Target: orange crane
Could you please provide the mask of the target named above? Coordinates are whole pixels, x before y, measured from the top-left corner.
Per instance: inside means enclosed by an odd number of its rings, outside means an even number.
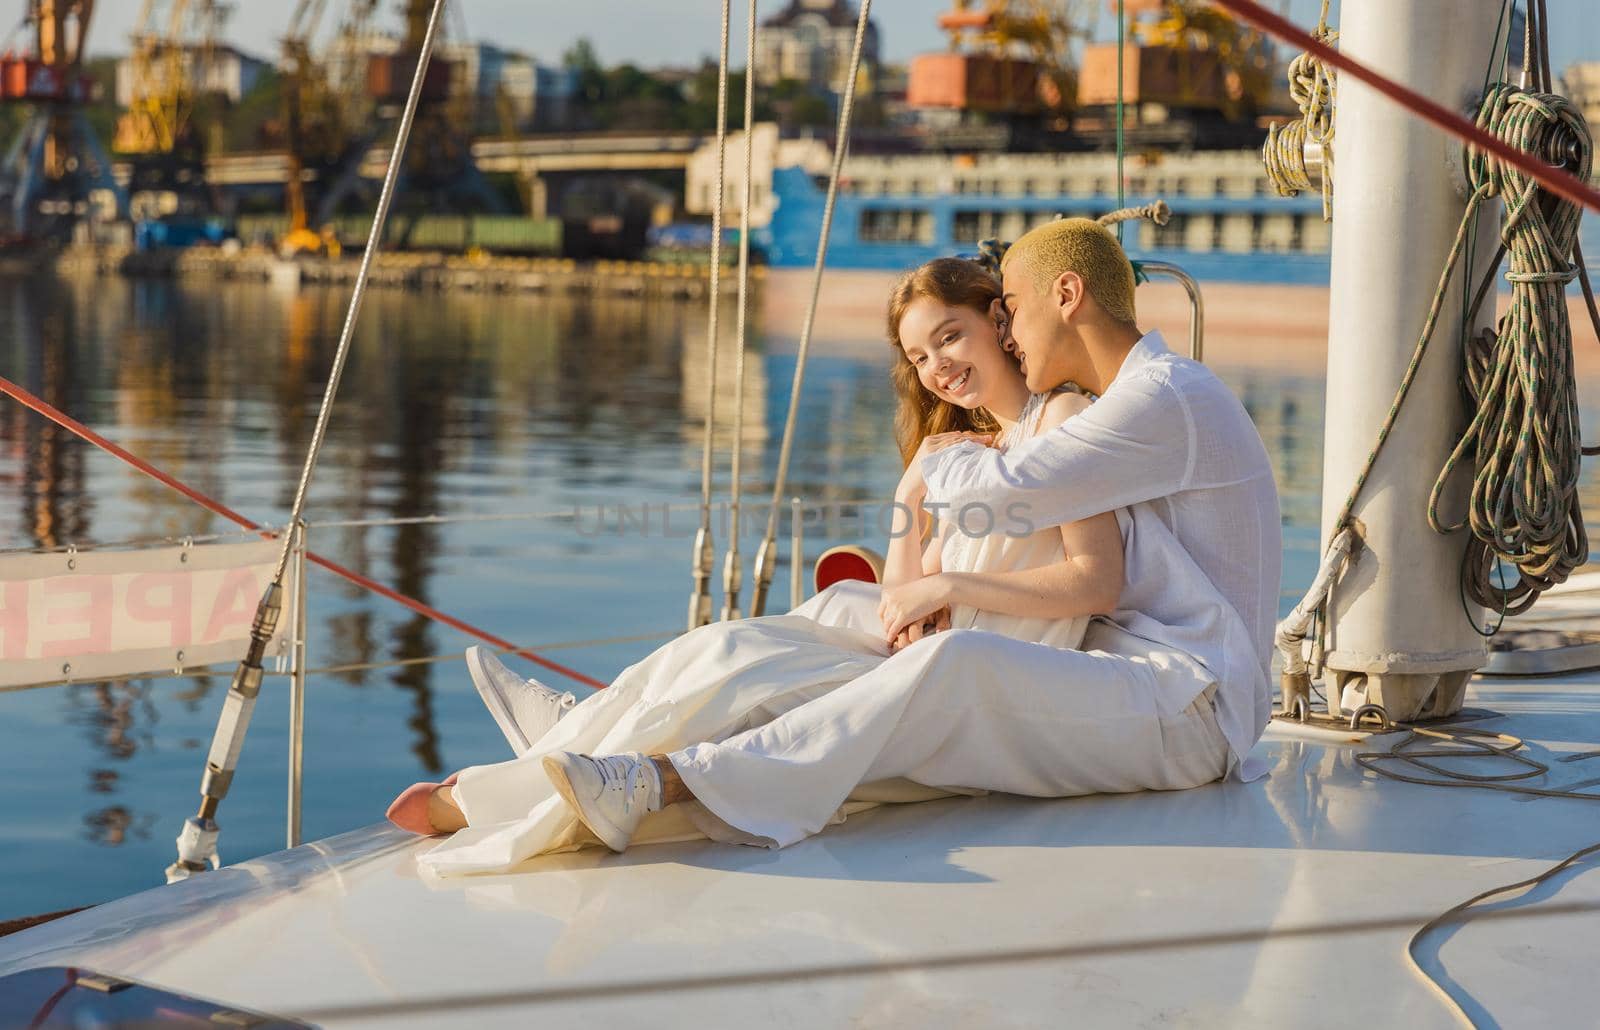
[[[29,104],[33,109],[0,165],[0,200],[12,235],[24,238],[59,234],[97,213],[96,196],[110,199],[108,215],[127,218],[127,195],[112,176],[111,163],[82,110],[92,91],[92,83],[83,75],[82,62],[95,7],[94,0],[28,0],[24,22],[32,31],[32,53],[19,56],[8,53],[0,62],[0,102]]]

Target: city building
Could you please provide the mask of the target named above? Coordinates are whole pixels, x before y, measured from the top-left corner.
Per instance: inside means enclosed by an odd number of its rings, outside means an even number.
[[[576,71],[562,67],[543,65],[531,56],[483,42],[446,44],[441,55],[457,64],[456,83],[470,89],[475,99],[476,121],[480,131],[502,131],[508,128],[518,132],[555,131],[569,127],[577,80]]]
[[[772,185],[776,171],[785,167],[803,167],[813,174],[826,175],[831,163],[831,150],[826,143],[812,139],[781,139],[776,123],[756,123],[752,131],[754,145],[751,155],[752,174],[750,223],[753,228],[764,228],[770,223],[776,204]],[[691,156],[685,171],[684,207],[688,214],[710,216],[714,207],[717,158],[715,143],[705,143]],[[743,196],[743,171],[745,159],[745,134],[741,131],[729,132],[726,142],[723,209],[726,226],[738,226]]]
[[[249,55],[230,45],[219,44],[206,49],[192,46],[184,48],[180,59],[184,74],[196,80],[196,85],[201,92],[224,95],[230,102],[236,102],[253,89],[263,73],[272,67],[271,63]],[[125,108],[131,106],[134,96],[136,72],[133,58],[125,56],[117,61],[115,96],[118,105]],[[154,81],[147,81],[147,88],[160,89],[166,65],[158,60],[149,70]]]
[[[449,41],[440,46],[437,57],[452,63],[451,92],[466,91],[470,96],[474,130],[481,133],[559,131],[570,128],[577,85],[575,70],[542,64],[533,57],[488,43]],[[351,75],[356,83],[365,82],[365,65],[367,58],[396,54],[401,40],[387,33],[370,33],[357,38],[342,39],[333,43],[329,65],[336,84]]]
[[[784,9],[764,20],[758,30],[756,64],[758,82],[769,86],[781,80],[793,80],[820,91],[841,92],[849,66],[859,14],[856,6],[847,0],[791,0]],[[879,34],[875,22],[869,22],[863,42],[862,69],[868,89],[875,80],[879,59]]]

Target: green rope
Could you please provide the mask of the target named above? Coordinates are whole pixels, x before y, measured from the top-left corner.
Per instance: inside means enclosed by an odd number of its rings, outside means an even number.
[[[1588,558],[1588,546],[1578,491],[1582,447],[1566,288],[1578,273],[1570,261],[1583,212],[1578,205],[1548,193],[1524,173],[1486,154],[1469,152],[1468,177],[1478,198],[1502,197],[1506,210],[1501,237],[1509,252],[1510,305],[1495,331],[1469,338],[1464,352],[1465,390],[1473,419],[1446,463],[1430,495],[1428,522],[1440,533],[1470,528],[1467,590],[1479,604],[1493,609],[1503,593],[1507,615],[1527,610],[1544,590],[1560,583]],[[1567,98],[1499,85],[1486,98],[1478,123],[1530,153],[1556,160],[1571,159],[1574,173],[1587,180],[1591,173],[1592,142],[1581,114]],[[1465,520],[1455,525],[1444,525],[1436,514],[1440,496],[1457,463],[1470,451],[1475,468]],[[1491,581],[1497,557],[1515,566],[1520,579],[1504,590]]]
[[[1470,528],[1465,588],[1476,603],[1514,615],[1530,607],[1542,591],[1563,581],[1588,555],[1577,487],[1581,450],[1570,330],[1563,287],[1577,275],[1570,260],[1582,211],[1576,204],[1544,191],[1535,180],[1488,154],[1469,148],[1467,175],[1474,190],[1450,250],[1416,348],[1373,446],[1334,525],[1333,536],[1349,525],[1353,509],[1390,434],[1426,352],[1472,226],[1486,200],[1503,196],[1507,208],[1501,236],[1511,254],[1512,302],[1496,333],[1487,330],[1470,341],[1464,355],[1464,384],[1473,418],[1438,476],[1429,501],[1428,522],[1440,534]],[[1575,175],[1590,176],[1592,141],[1581,116],[1567,99],[1499,83],[1485,96],[1478,125],[1530,154],[1570,157]],[[1467,516],[1460,524],[1446,525],[1438,516],[1439,497],[1455,468],[1470,449],[1475,470]],[[1508,588],[1492,581],[1497,557],[1515,565],[1521,578]]]
[[[1124,56],[1126,31],[1125,26],[1124,0],[1117,0],[1117,27],[1118,31],[1117,64],[1117,92],[1115,112],[1116,130],[1117,208],[1126,207],[1124,166],[1125,152],[1124,121]],[[1115,228],[1119,244],[1123,244],[1124,232],[1122,223],[1118,221]]]

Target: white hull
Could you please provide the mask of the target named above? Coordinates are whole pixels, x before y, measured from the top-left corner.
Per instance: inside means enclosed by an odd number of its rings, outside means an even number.
[[[1254,784],[1215,784],[1190,791],[1043,801],[998,796],[879,808],[779,853],[708,843],[640,847],[620,857],[598,850],[532,860],[517,874],[436,882],[419,880],[413,857],[432,844],[376,826],[133,896],[0,941],[0,974],[40,965],[79,965],[224,1002],[337,1027],[588,1025],[963,1026],[1117,1025],[1453,1026],[1452,1017],[1404,962],[1405,942],[1431,916],[1489,887],[1530,876],[1600,836],[1591,803],[1395,783],[1363,771],[1352,756],[1397,740],[1273,726],[1257,749],[1272,773]],[[1600,987],[1589,969],[1600,930],[1600,880],[1579,868],[1488,917],[1423,940],[1424,962],[1456,982],[1471,1012],[1506,1027],[1576,1026],[1600,1008]],[[1559,761],[1600,748],[1600,674],[1560,679],[1476,682],[1467,705],[1504,714],[1469,725],[1524,736],[1553,772],[1535,785],[1574,785],[1600,775],[1600,760]]]

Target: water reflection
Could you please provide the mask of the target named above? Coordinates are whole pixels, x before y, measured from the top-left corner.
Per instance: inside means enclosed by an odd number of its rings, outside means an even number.
[[[122,778],[120,767],[144,748],[154,748],[154,731],[160,717],[150,699],[149,682],[119,682],[67,687],[68,703],[72,710],[69,720],[82,728],[92,749],[105,764],[90,766],[86,788],[96,806],[106,796],[118,794]],[[85,839],[102,846],[119,846],[131,835],[146,838],[155,813],[136,814],[118,799],[115,803],[90,809],[83,817]]]
[[[510,639],[531,643],[650,633],[678,628],[686,600],[693,517],[615,527],[616,512],[697,500],[707,385],[716,382],[717,503],[726,501],[736,391],[731,307],[715,369],[706,361],[704,307],[649,299],[370,293],[308,503],[312,521],[457,513],[569,512],[550,520],[312,530],[312,546],[336,560]],[[349,294],[343,288],[282,292],[254,283],[44,279],[0,282],[0,371],[249,517],[275,523],[288,511]],[[170,834],[189,809],[225,676],[10,694],[0,702],[27,719],[33,739],[0,750],[0,776],[40,778],[40,810],[20,817],[29,834],[71,836],[51,844],[96,872],[106,897],[147,884],[170,859]],[[503,747],[456,664],[353,670],[311,677],[308,700],[307,832],[324,834],[369,821],[396,784],[503,755]],[[13,404],[0,409],[0,482],[14,484],[17,503],[0,506],[0,540],[7,546],[61,546],[226,529],[190,502],[100,456]],[[888,497],[900,470],[892,438],[887,344],[873,337],[812,353],[799,407],[788,494],[839,504]],[[1262,430],[1282,492],[1286,545],[1285,602],[1308,581],[1316,557],[1323,412],[1322,379],[1265,363],[1220,367]],[[401,661],[462,648],[465,638],[313,569],[309,635],[312,666]],[[744,401],[745,560],[763,529],[795,364],[791,325],[752,326]],[[227,808],[230,861],[281,845],[283,681],[271,678]],[[23,889],[16,858],[0,848],[0,917],[85,901],[66,884]],[[649,652],[649,642],[551,654],[602,680]],[[837,542],[882,542],[869,512],[861,522],[808,520],[807,555]],[[1586,504],[1599,503],[1592,472],[1582,481]],[[95,858],[107,844],[124,860]],[[1584,424],[1600,425],[1591,403]]]
[[[51,549],[87,536],[92,500],[84,489],[84,447],[70,433],[25,411],[20,406],[8,403],[4,423],[13,453],[21,457],[20,489],[21,521],[28,543]],[[20,291],[31,300],[8,306],[14,315],[11,331],[19,346],[12,353],[21,358],[16,377],[21,384],[52,404],[69,411],[81,409],[85,384],[78,368],[76,305],[58,302],[62,289],[52,280],[42,279],[23,285]],[[37,301],[34,289],[44,294]]]

